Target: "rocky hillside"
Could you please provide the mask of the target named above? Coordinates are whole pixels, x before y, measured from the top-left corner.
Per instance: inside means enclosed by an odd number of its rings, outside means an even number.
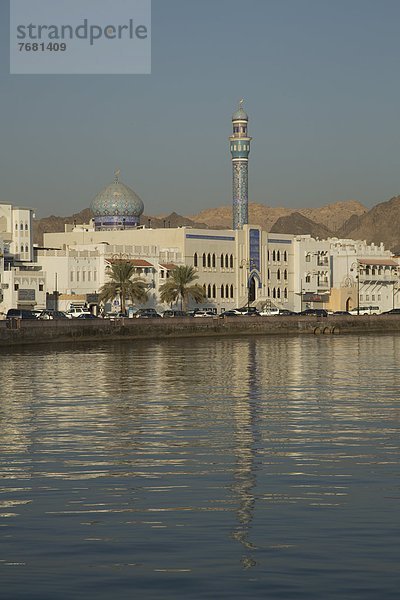
[[[339,230],[353,215],[360,216],[366,213],[367,209],[360,203],[354,200],[343,202],[338,202],[316,208],[307,208],[301,209],[278,207],[270,207],[265,205],[253,203],[249,203],[249,222],[260,225],[268,232],[281,217],[287,217],[293,213],[298,213],[318,224],[325,226],[331,231],[335,232]],[[210,227],[220,226],[221,227],[232,227],[232,210],[230,205],[213,209],[207,209],[190,218],[197,221],[201,221],[205,223]]]
[[[360,239],[365,240],[369,243],[373,242],[378,244],[382,241],[386,248],[390,249],[396,253],[400,251],[400,196],[396,196],[388,201],[379,204],[363,215],[356,218],[352,217],[345,223],[340,231],[341,236],[344,235],[353,239]]]
[[[330,237],[334,237],[335,235],[332,231],[323,225],[316,222],[306,217],[299,212],[294,212],[287,216],[280,217],[271,228],[270,233],[276,233],[300,235],[308,234],[312,236],[313,238],[326,239]]]

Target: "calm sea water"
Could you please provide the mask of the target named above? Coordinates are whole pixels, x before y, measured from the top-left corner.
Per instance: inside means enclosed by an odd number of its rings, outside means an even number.
[[[204,339],[88,346],[38,347],[1,353],[0,432],[0,597],[4,599],[157,599],[196,598],[390,600],[399,598],[400,468],[400,336]]]

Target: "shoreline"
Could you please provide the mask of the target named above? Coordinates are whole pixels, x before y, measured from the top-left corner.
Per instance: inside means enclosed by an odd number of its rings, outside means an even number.
[[[90,320],[75,320],[33,321],[0,321],[0,348],[49,343],[109,341],[125,340],[162,339],[200,337],[222,337],[244,335],[335,335],[390,333],[400,332],[400,317],[395,315],[379,316],[370,316],[354,316],[308,317],[300,316],[280,317],[276,316],[266,317],[237,317],[229,319],[211,318],[144,319]]]

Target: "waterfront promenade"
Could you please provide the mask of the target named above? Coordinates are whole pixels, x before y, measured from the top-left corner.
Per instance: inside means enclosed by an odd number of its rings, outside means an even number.
[[[239,317],[228,319],[222,319],[218,317],[195,319],[191,318],[159,319],[144,320],[140,319],[94,320],[15,321],[0,321],[0,348],[23,344],[54,343],[73,341],[79,342],[130,339],[160,339],[210,336],[217,337],[244,335],[324,335],[389,333],[400,332],[400,317],[393,315],[381,315],[379,316],[334,316],[322,318],[298,316],[286,317]]]

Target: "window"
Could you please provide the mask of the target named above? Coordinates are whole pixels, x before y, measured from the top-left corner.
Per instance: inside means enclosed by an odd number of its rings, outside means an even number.
[[[206,266],[206,255],[204,252],[202,258],[202,263],[204,269]]]
[[[375,301],[375,297],[374,293],[371,297],[371,300],[374,301]]]
[[[80,280],[80,273],[78,270],[76,273],[76,281],[79,282]]]
[[[270,258],[270,252],[268,249],[267,254],[267,259],[269,262]]]
[[[85,282],[86,280],[86,272],[84,271],[82,271],[82,282]]]
[[[25,252],[28,253],[29,252],[29,248],[27,244],[25,247]]]
[[[234,287],[232,284],[230,287],[230,296],[233,300],[234,296]]]
[[[26,222],[25,227],[26,232],[28,229],[28,225]]]
[[[287,299],[288,297],[288,292],[287,288],[284,288],[284,299]]]
[[[224,298],[224,285],[221,285],[220,291],[221,297],[222,298]]]
[[[287,251],[284,251],[284,256],[283,254],[284,258],[284,262],[287,262]]]
[[[20,223],[20,230],[23,230],[23,223]]]
[[[228,298],[229,298],[229,286],[230,285],[226,284],[225,291],[225,297]]]
[[[369,294],[367,294],[366,297],[366,301],[369,301]]]
[[[312,254],[308,253],[306,255],[306,262],[310,262],[311,260],[311,255]]]
[[[20,248],[21,252],[24,252],[24,247],[22,244]]]
[[[72,270],[70,273],[70,281],[73,282],[74,280],[74,273]]]
[[[277,260],[279,263],[280,259],[280,252],[278,249],[277,254]]]
[[[277,279],[280,280],[281,278],[281,272],[279,268],[277,271]]]
[[[281,296],[281,292],[280,288],[277,288],[277,297],[279,300]]]
[[[44,285],[43,284],[39,284],[39,291],[44,291]]]
[[[379,301],[381,301],[381,294],[378,294],[377,299]]]
[[[221,254],[220,259],[220,264],[221,268],[224,268],[224,258],[223,254]]]
[[[211,268],[211,257],[210,252],[207,256],[207,267],[210,268]]]
[[[215,300],[216,296],[216,285],[214,284],[212,288],[212,296]]]
[[[267,274],[267,278],[269,281],[270,277],[270,270],[268,267]]]
[[[89,283],[91,280],[91,273],[89,270],[87,273],[87,279]]]
[[[160,277],[163,278],[164,278],[164,270],[161,270],[160,273]]]
[[[14,291],[18,291],[19,289],[19,285],[20,284],[16,283],[14,285]]]
[[[211,286],[212,285],[208,284],[207,293],[207,297],[210,298],[211,298]]]
[[[268,286],[267,291],[267,296],[270,297],[270,289]]]
[[[234,263],[234,259],[232,253],[230,256],[230,268],[233,269]]]
[[[306,283],[310,283],[311,281],[311,275],[309,274],[307,274],[305,280]]]
[[[212,267],[215,268],[216,266],[216,257],[214,253],[212,256]]]
[[[194,267],[197,267],[198,265],[198,256],[196,252],[194,255]]]
[[[287,271],[285,268],[284,273],[284,280],[287,280],[288,276],[287,278]]]
[[[228,255],[225,255],[225,268],[228,268],[229,266],[229,259]]]
[[[276,298],[276,288],[273,288],[273,293],[272,294],[273,298]]]
[[[273,250],[272,255],[272,260],[275,261],[276,261],[276,254],[275,250]]]
[[[16,222],[15,226],[15,230],[18,230],[18,225]]]

